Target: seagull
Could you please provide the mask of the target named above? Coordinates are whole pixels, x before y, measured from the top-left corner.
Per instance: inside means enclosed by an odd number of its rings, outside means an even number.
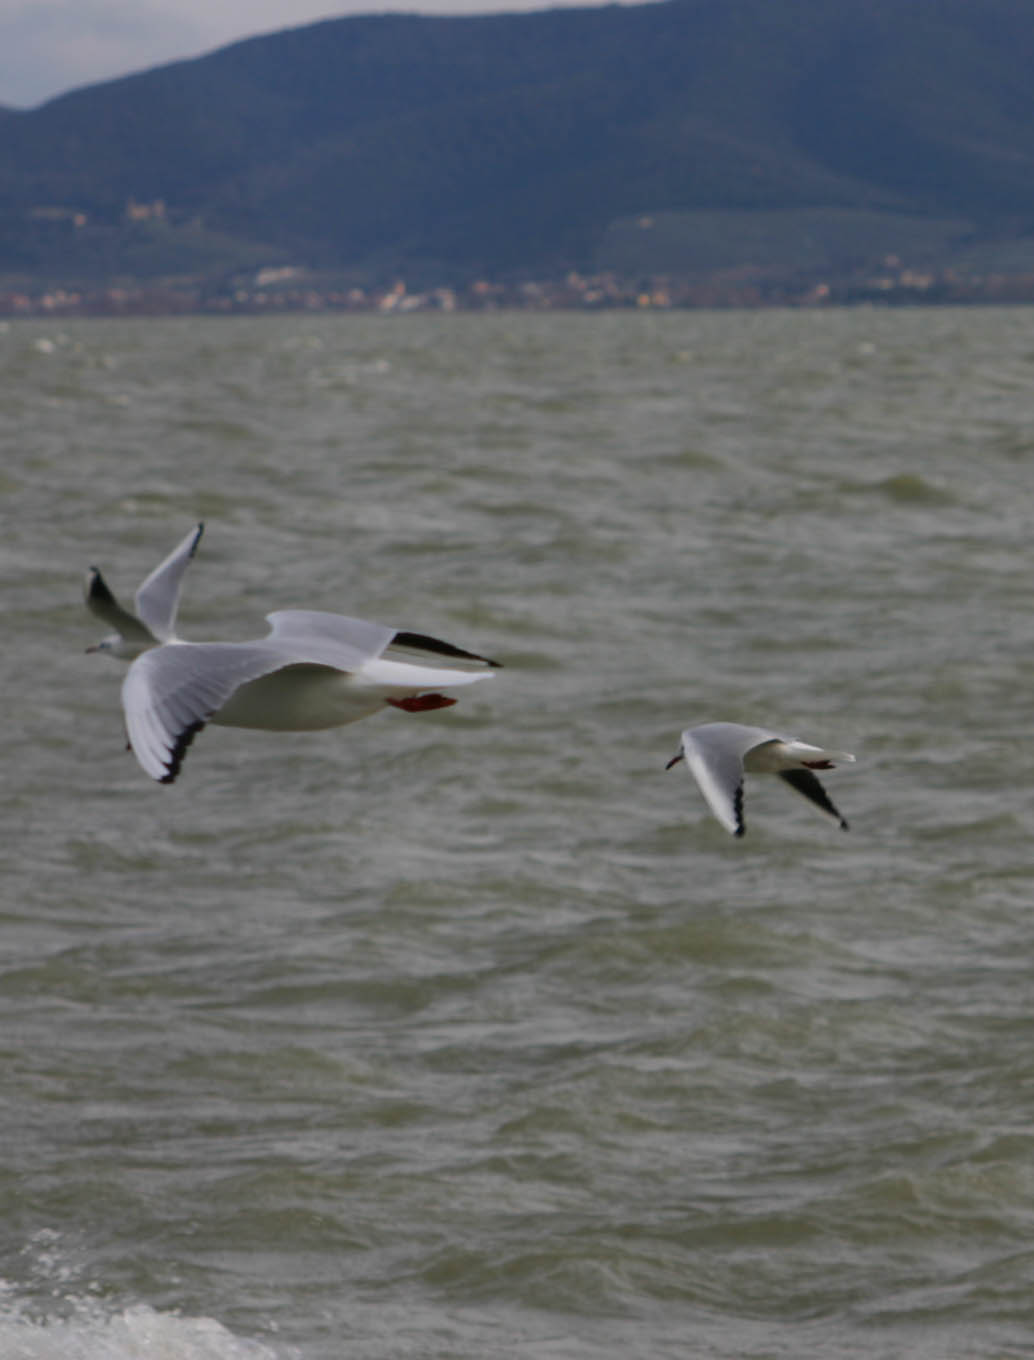
[[[411,713],[450,706],[458,702],[439,691],[490,678],[500,663],[426,635],[316,610],[279,610],[265,616],[271,627],[267,636],[250,642],[187,642],[175,635],[175,625],[183,576],[196,551],[205,526],[198,524],[140,585],[135,596],[135,615],[121,606],[96,567],[89,568],[84,595],[88,609],[115,631],[89,650],[131,662],[121,691],[129,744],[144,771],[161,784],[173,783],[194,736],[207,724],[279,731],[313,731],[348,724],[390,705]]]
[[[684,758],[716,818],[733,835],[741,837],[745,830],[743,814],[743,773],[775,773],[847,831],[848,823],[831,801],[813,771],[834,768],[836,762],[854,762],[855,757],[849,753],[829,751],[762,728],[718,721],[691,727],[682,732],[680,748],[664,768],[669,769]]]

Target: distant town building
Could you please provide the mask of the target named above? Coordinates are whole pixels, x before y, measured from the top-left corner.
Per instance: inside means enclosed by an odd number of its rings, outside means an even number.
[[[130,196],[126,203],[125,212],[125,219],[132,222],[149,221],[164,221],[166,217],[166,207],[165,200],[160,198],[147,202],[141,202]]]

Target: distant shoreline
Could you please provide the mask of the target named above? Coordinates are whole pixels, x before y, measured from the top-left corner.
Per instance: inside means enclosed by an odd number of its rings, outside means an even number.
[[[253,280],[214,284],[204,280],[161,285],[137,281],[90,285],[48,285],[27,281],[0,287],[0,318],[285,314],[289,313],[402,315],[417,312],[459,313],[503,310],[577,312],[616,310],[655,310],[803,308],[854,306],[1022,305],[1034,302],[1034,274],[959,275],[949,271],[928,273],[901,267],[884,273],[825,279],[781,275],[748,268],[703,276],[622,279],[611,273],[594,275],[571,272],[559,279],[511,282],[479,280],[463,287],[442,286],[410,290],[402,280],[384,287],[328,287],[300,273],[285,286],[267,287]]]

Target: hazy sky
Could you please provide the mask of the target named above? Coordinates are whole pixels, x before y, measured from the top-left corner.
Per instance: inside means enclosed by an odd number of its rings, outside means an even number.
[[[0,0],[0,104],[28,108],[69,90],[186,57],[194,57],[241,38],[347,14],[393,11],[453,14],[550,8],[551,0],[397,0],[396,4],[377,0],[239,0]],[[599,4],[606,0],[563,0],[563,4]]]

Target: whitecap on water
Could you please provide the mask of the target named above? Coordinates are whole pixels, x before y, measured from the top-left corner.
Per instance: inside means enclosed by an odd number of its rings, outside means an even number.
[[[85,1299],[65,1301],[69,1311],[58,1319],[40,1319],[22,1300],[8,1296],[0,1301],[0,1355],[6,1360],[138,1360],[145,1355],[151,1360],[295,1360],[296,1351],[273,1350],[262,1342],[236,1337],[214,1318],[186,1318],[174,1313],[159,1312],[142,1303],[114,1311],[106,1310],[96,1301]]]

